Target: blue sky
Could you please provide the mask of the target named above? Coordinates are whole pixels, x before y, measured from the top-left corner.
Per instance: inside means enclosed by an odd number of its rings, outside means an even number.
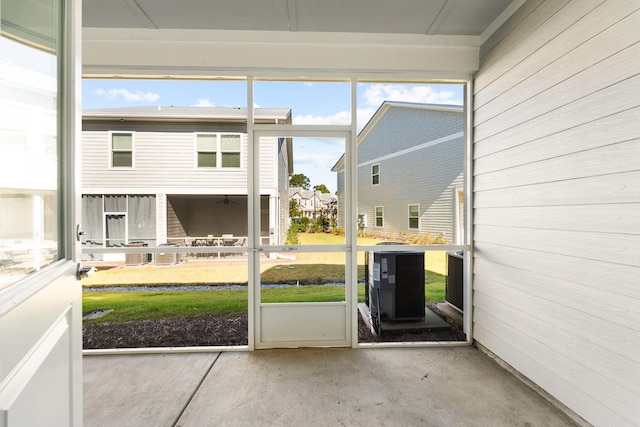
[[[238,107],[247,107],[246,83],[241,81],[114,80],[83,80],[83,109],[146,106],[152,105]],[[254,82],[254,103],[255,107],[278,108],[292,108],[293,124],[350,124],[350,92],[348,83],[292,82],[259,82]],[[463,85],[364,83],[357,86],[357,118],[359,131],[385,100],[439,104],[463,104]],[[343,141],[326,139],[320,140],[305,140],[294,141],[294,173],[303,173],[309,177],[312,185],[325,184],[333,193],[336,189],[336,176],[329,170],[344,152]]]

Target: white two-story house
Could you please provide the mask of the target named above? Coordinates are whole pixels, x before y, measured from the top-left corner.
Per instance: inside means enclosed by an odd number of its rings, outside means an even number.
[[[302,214],[303,217],[314,219],[319,215],[320,215],[323,210],[328,208],[330,203],[336,201],[337,197],[329,193],[325,193],[315,190],[306,190],[300,187],[289,187],[289,197],[296,201],[298,208]]]
[[[82,204],[83,244],[91,246],[116,247],[141,242],[150,245],[168,244],[189,245],[196,239],[217,236],[247,237],[248,233],[248,169],[247,112],[245,108],[192,107],[166,107],[162,106],[88,110],[83,113],[82,148]],[[284,241],[288,220],[288,179],[292,164],[291,141],[283,138],[261,138],[259,146],[260,168],[261,237],[265,243],[277,244]],[[254,123],[291,123],[291,110],[262,108],[255,111]]]

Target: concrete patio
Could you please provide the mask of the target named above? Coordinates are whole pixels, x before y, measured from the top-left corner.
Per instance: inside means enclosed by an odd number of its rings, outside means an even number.
[[[571,419],[481,351],[472,347],[443,347],[439,348],[373,349],[307,349],[185,354],[84,356],[84,422],[85,426],[251,426],[366,426],[575,426]]]

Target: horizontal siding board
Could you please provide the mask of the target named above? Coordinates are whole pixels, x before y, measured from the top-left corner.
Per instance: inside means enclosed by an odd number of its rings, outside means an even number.
[[[527,2],[517,10],[513,17],[500,27],[492,37],[502,37],[499,43],[491,47],[491,49],[480,58],[480,66],[483,74],[476,77],[474,87],[477,94],[490,84],[494,82],[516,63],[524,57],[528,56],[536,47],[527,42],[530,38],[535,36],[542,26],[571,0],[558,0],[556,1],[537,1]],[[485,50],[481,48],[481,52]]]
[[[508,148],[516,144],[520,144],[558,133],[590,122],[597,119],[638,107],[636,94],[640,91],[640,74],[583,97],[580,96],[578,91],[572,91],[575,101],[556,109],[552,109],[545,113],[522,123],[504,130],[498,129],[494,126],[477,126],[474,131],[474,138],[476,142],[474,150],[474,157],[479,158]]]
[[[475,123],[482,123],[502,112],[507,111],[537,95],[553,88],[554,93],[561,89],[559,84],[581,74],[586,76],[581,80],[588,81],[587,73],[582,71],[591,69],[595,64],[612,62],[612,58],[637,42],[633,32],[639,25],[640,15],[636,12],[640,6],[636,0],[629,0],[625,2],[615,2],[614,7],[608,8],[607,13],[601,13],[602,4],[548,43],[544,50],[537,50],[510,69],[502,76],[500,85],[490,85],[476,95],[476,103],[481,106],[474,111],[474,119]],[[597,78],[593,83],[605,83],[610,80],[618,80],[610,74],[621,70],[612,67],[607,74],[607,79]],[[504,86],[511,83],[510,87]]]
[[[503,266],[508,269],[517,269],[522,271],[526,274],[538,275],[543,278],[549,277],[590,289],[596,292],[600,291],[611,294],[615,294],[628,300],[627,304],[635,304],[636,300],[640,300],[640,286],[638,286],[638,267],[581,258],[572,254],[565,255],[488,243],[478,243],[475,248],[474,259],[483,267],[487,262],[497,266]],[[482,271],[482,267],[476,267],[477,271]]]
[[[570,8],[565,7],[572,2],[566,0],[556,0],[552,1],[546,1],[532,11],[528,16],[518,27],[517,31],[512,32],[497,46],[490,53],[481,58],[481,66],[482,72],[476,79],[476,96],[480,94],[488,86],[494,84],[503,85],[502,76],[509,70],[524,60],[551,40],[573,23],[604,0],[582,0],[577,8]],[[572,13],[574,9],[579,11]]]
[[[475,240],[478,244],[483,242],[563,255],[575,255],[585,259],[608,262],[632,266],[640,267],[640,236],[615,235],[593,232],[589,233],[559,230],[538,230],[508,227],[486,226],[475,226]]]
[[[490,305],[492,315],[498,319],[508,317],[512,319],[509,323],[512,328],[527,336],[539,346],[546,347],[568,359],[580,359],[573,367],[584,372],[588,375],[599,378],[607,378],[606,385],[607,392],[615,391],[619,396],[640,396],[640,366],[633,359],[620,354],[618,349],[633,348],[638,349],[638,333],[624,335],[625,329],[618,331],[607,343],[607,336],[611,334],[608,328],[619,328],[605,321],[583,322],[583,314],[563,307],[555,307],[547,301],[528,297],[517,291],[488,280],[480,282],[483,289],[478,289],[478,306],[486,307]],[[527,304],[537,304],[548,310],[545,317],[532,316],[527,309]],[[582,335],[579,331],[592,326],[597,329]],[[522,300],[515,308],[510,302]],[[500,291],[500,298],[495,298],[496,290]],[[519,311],[518,316],[512,316],[515,311]],[[541,311],[533,309],[534,313]],[[632,402],[627,401],[627,406]],[[548,332],[554,330],[553,334]]]
[[[246,192],[247,185],[247,134],[242,134],[242,144],[241,169],[205,169],[196,167],[195,136],[193,132],[186,133],[174,132],[135,132],[134,137],[134,167],[130,169],[109,169],[109,147],[108,132],[84,131],[83,136],[83,192],[88,193],[95,189],[111,188],[115,191],[120,188],[123,192],[132,187],[163,191],[169,191],[187,188],[193,193],[212,194],[221,191],[228,191],[234,189],[239,192]],[[262,187],[273,188],[277,184],[276,169],[276,160],[275,139],[269,138],[260,148],[260,182]]]
[[[515,140],[510,147],[506,147],[501,151],[493,152],[489,158],[481,157],[476,159],[474,163],[474,174],[479,175],[485,173],[578,152],[626,141],[632,136],[640,134],[640,123],[637,119],[640,115],[640,107],[636,107],[615,114],[600,118],[576,127],[531,141],[516,145]]]
[[[527,185],[575,179],[601,175],[609,175],[617,173],[638,171],[640,163],[640,139],[606,146],[569,155],[551,158],[546,160],[474,176],[474,189],[478,191]]]
[[[582,338],[586,341],[606,348],[607,358],[618,361],[622,365],[633,369],[635,375],[633,385],[640,393],[640,361],[635,357],[640,350],[640,326],[637,321],[640,317],[640,308],[629,303],[628,297],[613,295],[607,290],[586,287],[550,276],[513,268],[483,260],[477,260],[477,270],[483,273],[476,273],[477,291],[486,293],[506,304],[517,307],[524,313],[541,321],[555,323],[558,329]]]
[[[526,25],[526,21],[530,14],[532,13],[544,3],[544,0],[529,0],[519,7],[511,17],[491,35],[488,38],[482,45],[480,49],[480,57],[484,66],[490,65],[489,58],[491,56],[500,57],[505,55],[505,51],[514,47],[517,43],[505,41],[507,37],[515,33],[515,40],[520,40],[524,37],[522,25]]]
[[[640,51],[640,4],[636,1],[562,1],[526,2],[520,10],[530,9],[498,30],[499,42],[486,48],[490,53],[483,58],[475,82],[474,123],[474,338],[594,425],[633,425],[640,417],[639,367],[640,267],[640,186],[640,99],[640,70],[636,64]]]
[[[640,176],[640,170],[618,174],[593,176],[576,179],[521,186],[513,188],[503,188],[494,190],[476,191],[474,195],[474,207],[479,210],[483,208],[505,207],[544,206],[593,205],[602,204],[617,204],[640,200]]]
[[[621,82],[640,74],[637,64],[640,53],[640,43],[636,43],[630,47],[621,51],[559,83],[551,89],[540,92],[520,104],[512,106],[506,113],[496,115],[478,124],[485,130],[478,135],[479,140],[486,138],[492,134],[496,134],[517,126],[522,122],[544,115],[549,111],[553,111],[573,102],[577,99],[600,91],[616,83]],[[633,23],[633,27],[640,27],[640,12],[637,12]],[[575,86],[582,88],[579,94],[570,89]],[[568,68],[566,63],[564,68]],[[606,75],[606,79],[601,78]]]
[[[494,316],[494,305],[485,309],[476,307],[473,318],[479,325],[474,329],[474,333],[483,344],[496,353],[503,355],[503,360],[515,367],[526,377],[533,379],[536,383],[570,407],[581,407],[580,415],[595,425],[610,426],[633,426],[635,422],[634,414],[638,412],[636,401],[627,402],[630,399],[638,399],[628,394],[622,397],[622,403],[616,394],[612,399],[612,393],[607,395],[607,379],[598,377],[600,383],[591,376],[586,376],[584,371],[576,369],[573,360],[560,355],[553,349],[540,345],[530,339],[521,339],[522,333],[505,322],[498,316]],[[631,406],[631,411],[626,411],[626,406]]]
[[[509,207],[486,208],[478,210],[474,217],[474,224],[479,225],[490,225],[508,227],[576,231],[640,235],[640,203],[633,204],[612,204],[564,206],[530,207]]]

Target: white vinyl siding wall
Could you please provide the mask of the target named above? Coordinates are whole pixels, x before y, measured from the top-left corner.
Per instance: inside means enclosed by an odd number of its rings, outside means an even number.
[[[640,1],[551,1],[527,1],[482,47],[481,65],[474,84],[474,339],[596,426],[637,426],[640,419],[640,148],[640,30]]]
[[[247,135],[242,133],[241,168],[197,168],[194,132],[159,132],[139,131],[135,133],[135,169],[109,169],[109,154],[110,144],[108,131],[83,131],[82,159],[83,163],[83,193],[88,194],[99,190],[110,189],[116,192],[130,188],[158,189],[158,191],[170,193],[179,189],[196,194],[214,194],[219,192],[218,188],[230,189],[236,188],[246,194],[247,182]],[[276,140],[270,138],[270,143],[261,145],[260,162],[261,187],[273,188],[277,185],[276,170]]]

